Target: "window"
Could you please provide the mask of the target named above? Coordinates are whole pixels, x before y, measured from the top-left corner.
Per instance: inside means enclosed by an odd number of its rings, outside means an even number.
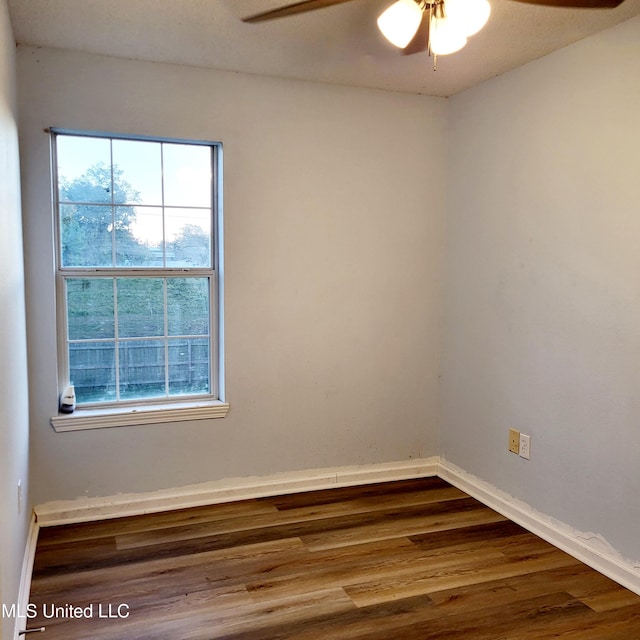
[[[53,130],[55,212],[57,224],[57,282],[60,388],[74,384],[78,412],[51,419],[54,426],[63,429],[218,416],[221,399],[221,354],[219,314],[220,152],[219,144],[129,137]],[[104,424],[105,414],[116,415],[114,424]],[[210,406],[216,415],[191,409]]]

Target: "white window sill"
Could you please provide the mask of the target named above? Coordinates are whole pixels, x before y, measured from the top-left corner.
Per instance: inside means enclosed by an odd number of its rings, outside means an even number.
[[[207,401],[205,402],[181,403],[158,405],[141,405],[134,407],[128,407],[101,409],[79,409],[70,414],[58,414],[50,419],[51,425],[56,432],[61,432],[102,428],[165,423],[170,422],[219,418],[223,418],[228,414],[229,404],[219,401]]]

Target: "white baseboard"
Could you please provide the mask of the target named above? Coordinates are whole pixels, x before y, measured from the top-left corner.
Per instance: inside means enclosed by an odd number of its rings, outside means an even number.
[[[44,503],[34,508],[39,526],[43,527],[159,512],[172,509],[178,509],[299,492],[432,476],[437,474],[439,457],[434,457],[397,462],[288,472],[261,477],[235,478],[146,493],[128,494],[97,498],[80,498],[75,500]]]
[[[441,457],[437,475],[533,533],[620,584],[640,595],[640,565],[623,557],[600,536],[594,533],[575,530],[568,525],[544,515],[525,503],[470,474]]]
[[[17,608],[18,612],[26,612],[29,601],[32,574],[39,531],[39,526],[35,514],[33,514],[31,520],[28,533],[23,560],[18,597]],[[26,618],[18,616],[16,616],[13,636],[14,640],[21,640],[25,637],[18,634],[26,627]]]

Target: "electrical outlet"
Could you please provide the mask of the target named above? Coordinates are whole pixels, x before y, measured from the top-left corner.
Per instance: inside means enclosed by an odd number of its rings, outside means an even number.
[[[520,432],[514,429],[509,429],[509,443],[508,450],[516,455],[519,454],[520,448]]]
[[[530,435],[520,434],[519,441],[519,456],[525,459],[530,460]]]

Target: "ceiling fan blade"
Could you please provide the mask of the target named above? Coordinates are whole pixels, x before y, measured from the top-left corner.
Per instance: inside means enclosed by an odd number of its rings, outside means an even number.
[[[414,36],[407,46],[402,51],[402,55],[410,55],[422,52],[428,50],[429,40],[430,16],[430,10],[424,10],[422,16],[421,22]]]
[[[550,7],[573,8],[606,9],[614,8],[620,5],[624,0],[516,0],[516,1],[529,4],[541,5]]]
[[[298,2],[275,9],[263,12],[243,18],[242,22],[255,23],[294,15],[324,8],[334,5],[343,4],[352,0],[303,0]]]

